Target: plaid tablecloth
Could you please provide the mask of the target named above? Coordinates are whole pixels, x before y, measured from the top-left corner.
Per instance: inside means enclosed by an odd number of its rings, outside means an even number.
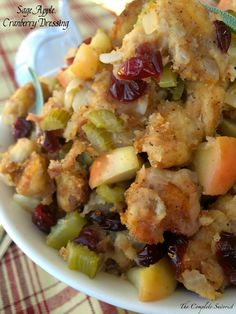
[[[0,263],[0,314],[15,313],[20,314],[26,313],[30,314],[45,313],[63,314],[64,313],[89,314],[117,314],[132,313],[125,310],[119,309],[113,306],[99,301],[73,289],[51,276],[35,264],[13,243]],[[34,7],[38,4],[48,7],[52,5],[57,9],[58,0],[38,0],[34,1],[30,0],[0,0],[0,106],[5,101],[18,86],[14,78],[14,70],[13,70],[15,54],[22,40],[30,30],[28,27],[16,28],[4,28],[1,21],[6,17],[12,19],[17,18],[17,8],[20,4],[26,7]],[[71,0],[72,15],[79,23],[80,29],[84,38],[94,33],[98,26],[108,29],[111,27],[114,16],[109,12],[87,0]],[[49,17],[53,20],[55,16]]]

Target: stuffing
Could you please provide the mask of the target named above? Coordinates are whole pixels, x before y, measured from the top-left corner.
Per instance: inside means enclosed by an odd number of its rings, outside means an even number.
[[[168,1],[162,0],[157,2],[159,4],[160,24],[158,28],[165,31],[166,40],[168,40],[168,50],[171,56],[174,70],[178,71],[182,79],[192,80],[196,80],[204,82],[216,82],[220,79],[230,78],[230,66],[229,62],[229,57],[221,52],[217,46],[216,41],[216,34],[215,27],[206,9],[197,0],[193,1],[189,1],[187,6],[185,0],[175,1],[176,0]],[[232,78],[234,80],[236,72]],[[168,37],[166,34],[168,31]]]
[[[192,152],[195,150],[202,139],[202,132],[198,124],[198,121],[192,119],[191,117],[182,106],[177,103],[171,103],[167,102],[158,107],[159,110],[150,116],[146,131],[138,133],[138,135],[134,144],[137,152],[147,152],[150,163],[154,167],[168,168],[174,166],[186,165],[191,162]]]
[[[63,102],[58,103],[54,97],[50,97],[46,103],[44,104],[43,109],[41,113],[41,117],[43,117],[47,115],[52,109],[57,108],[63,107]]]
[[[86,114],[93,110],[104,109],[110,110],[110,111],[114,112],[117,108],[118,104],[112,99],[108,96],[108,92],[110,84],[111,74],[111,72],[106,69],[103,69],[102,71],[95,76],[93,83],[91,86],[91,92],[88,99],[88,107],[86,112],[85,114],[82,110],[82,116],[86,118]]]
[[[182,275],[183,282],[185,286],[188,290],[193,291],[205,298],[212,300],[215,300],[220,294],[221,293],[216,292],[213,286],[207,281],[206,277],[196,270],[186,270]]]
[[[84,97],[85,101],[80,104],[73,113],[70,120],[67,125],[64,132],[64,136],[67,141],[75,139],[83,124],[86,123],[87,119],[86,117],[89,112],[93,110],[103,109],[107,109],[114,112],[117,106],[114,101],[110,100],[108,96],[108,92],[110,80],[110,71],[105,70],[100,73],[96,75],[94,81],[87,91],[86,97]]]
[[[74,171],[78,168],[78,164],[77,157],[83,153],[85,152],[88,153],[91,158],[93,158],[97,157],[97,153],[96,152],[92,147],[92,146],[85,142],[81,140],[75,140],[72,145],[71,149],[69,151],[65,156],[65,158],[60,161],[56,160],[50,160],[49,166],[48,169],[49,177],[54,178],[58,176],[64,171]]]
[[[2,114],[3,120],[5,123],[10,125],[13,124],[18,117],[25,117],[27,114],[30,107],[34,105],[35,99],[35,91],[33,86],[32,83],[28,83],[22,87],[16,90],[16,91],[6,103]]]
[[[35,142],[27,138],[20,138],[14,145],[9,148],[9,154],[10,160],[16,163],[22,163],[28,159],[32,152],[37,150],[37,146]]]
[[[88,201],[89,193],[89,189],[87,180],[82,174],[78,172],[64,171],[60,175],[56,177],[57,197],[57,201],[59,208],[67,212],[70,212],[77,209],[83,205]]]
[[[54,192],[54,185],[47,172],[48,163],[47,159],[43,156],[35,152],[32,152],[29,158],[25,163],[21,174],[16,184],[16,189],[17,193],[27,196],[43,197],[47,197]]]
[[[0,175],[7,185],[15,187],[14,200],[21,204],[28,202],[33,209],[33,222],[41,231],[49,233],[46,241],[47,245],[57,249],[69,268],[82,272],[92,278],[97,272],[104,271],[123,276],[137,287],[140,301],[158,300],[168,296],[175,290],[177,280],[190,290],[207,299],[216,300],[227,286],[236,285],[235,249],[236,237],[236,131],[235,120],[236,116],[235,89],[236,76],[235,37],[225,26],[221,14],[213,13],[198,0],[134,0],[116,20],[109,36],[100,28],[90,40],[86,40],[66,56],[67,68],[63,69],[52,79],[40,81],[44,94],[44,105],[40,114],[29,112],[35,101],[35,91],[33,85],[29,83],[17,90],[7,103],[3,111],[3,118],[6,123],[12,124],[14,136],[31,136],[19,140],[0,155]],[[31,121],[34,130],[30,135],[22,121],[19,116]],[[222,0],[219,5],[228,6],[230,1]],[[171,261],[175,270],[170,269]]]
[[[145,2],[144,0],[136,0],[129,3],[127,4],[125,9],[116,19],[114,23],[113,27],[111,31],[111,37],[115,46],[120,46],[125,35],[130,32],[133,28],[138,18],[138,16],[142,9],[142,7]]]
[[[30,108],[34,105],[35,99],[35,92],[34,87],[32,83],[27,83],[27,84],[20,88],[16,90],[16,91],[5,104],[2,115],[3,119],[4,122],[9,125],[13,124],[18,117],[26,117]],[[45,101],[49,98],[50,94],[47,84],[43,83],[41,83]]]
[[[186,84],[187,98],[186,103],[176,102],[165,102],[157,106],[158,110],[149,116],[149,120],[145,132],[136,132],[137,136],[135,143],[135,147],[138,152],[147,152],[150,163],[154,167],[168,168],[174,166],[188,165],[192,159],[192,154],[205,137],[210,136],[214,136],[221,117],[225,94],[225,89],[218,84],[206,84],[199,82],[189,82]]]
[[[189,115],[196,121],[198,121],[200,126],[203,131],[204,136],[214,136],[221,117],[222,108],[224,103],[225,93],[226,93],[224,87],[219,84],[206,84],[199,82],[187,82],[187,93],[186,110]]]
[[[107,252],[106,257],[106,264],[110,262],[111,261],[116,264],[116,272],[124,273],[125,272],[133,265],[133,261],[127,256],[127,251],[125,252],[123,247],[118,247],[120,246],[116,244],[118,243],[114,243],[114,247]]]
[[[135,181],[127,191],[126,194],[127,210],[121,216],[122,223],[126,225],[131,235],[138,241],[145,243],[152,244],[164,241],[163,236],[164,231],[170,231],[189,236],[193,235],[199,228],[198,218],[200,210],[199,197],[200,195],[195,176],[190,170],[184,169],[176,171],[163,170],[143,167],[138,173]]]
[[[231,195],[226,195],[221,197],[212,205],[210,210],[201,212],[200,220],[201,226],[199,230],[190,240],[185,254],[182,261],[182,266],[183,271],[178,279],[178,280],[184,284],[186,288],[197,293],[203,297],[214,300],[219,296],[221,292],[229,283],[225,276],[222,268],[219,264],[215,254],[215,247],[216,243],[220,238],[220,233],[223,231],[232,233],[236,235],[236,215],[235,211],[236,197]]]
[[[228,55],[221,52],[216,43],[216,35],[214,23],[206,9],[196,0],[189,1],[187,6],[185,0],[181,0],[177,1],[173,0],[161,0],[157,1],[150,1],[144,6],[132,31],[124,37],[122,46],[118,51],[123,54],[123,61],[129,59],[135,55],[136,48],[145,42],[155,45],[161,51],[162,55],[169,55],[169,59],[172,63],[174,71],[178,72],[183,80],[199,81],[207,83],[212,83],[216,82],[220,79],[224,80],[228,78],[234,80],[236,73]],[[152,27],[148,24],[153,23]]]
[[[235,196],[228,194],[218,198],[216,202],[213,204],[213,208],[216,209],[217,209],[224,213],[228,218],[230,222],[230,228],[232,229],[229,231],[235,234],[236,234],[236,196]]]
[[[118,232],[116,237],[115,240],[114,245],[122,251],[128,259],[133,260],[137,257],[137,250],[133,247],[128,235],[127,232]]]
[[[33,151],[36,151],[37,147],[36,143],[26,138],[21,138],[14,144],[9,147],[8,150],[0,155],[0,168],[1,178],[6,184],[11,186],[15,186],[19,179],[24,167],[24,163],[30,156]]]

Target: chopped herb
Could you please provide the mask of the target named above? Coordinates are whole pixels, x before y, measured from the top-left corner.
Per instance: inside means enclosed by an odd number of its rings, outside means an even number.
[[[41,85],[37,75],[33,69],[29,67],[28,69],[32,79],[35,90],[35,114],[38,115],[40,114],[43,107],[44,103],[43,93]]]

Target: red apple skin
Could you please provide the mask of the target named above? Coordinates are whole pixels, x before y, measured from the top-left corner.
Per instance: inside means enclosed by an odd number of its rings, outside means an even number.
[[[219,146],[220,160],[218,166],[216,169],[215,177],[213,179],[212,186],[212,190],[215,194],[216,195],[221,194],[225,194],[232,186],[236,181],[236,138],[226,137],[218,137],[217,140],[216,140]]]
[[[109,163],[108,159],[106,155],[103,155],[99,157],[93,162],[91,169],[90,167],[90,173],[89,184],[91,188],[93,188],[99,185],[100,179],[101,178],[104,171],[104,168],[107,167],[108,163]]]
[[[214,139],[210,140],[210,142],[203,144],[198,150],[196,154],[194,162],[196,171],[198,175],[200,184],[203,186],[203,194],[210,195],[222,195],[228,192],[228,191],[233,185],[236,181],[236,138],[224,136]]]

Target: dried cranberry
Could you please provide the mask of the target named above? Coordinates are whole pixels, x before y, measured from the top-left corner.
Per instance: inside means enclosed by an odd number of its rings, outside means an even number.
[[[102,211],[98,210],[93,210],[95,211],[91,211],[86,215],[86,219],[87,218],[89,222],[95,223],[99,225],[101,225],[104,221],[104,215]]]
[[[156,76],[158,79],[163,71],[163,66],[161,53],[158,50],[156,53],[152,55],[151,60],[151,61],[156,73]]]
[[[136,48],[135,54],[138,56],[141,56],[146,58],[150,58],[150,54],[151,56],[153,49],[154,51],[154,46],[151,44],[147,42],[145,42],[141,44]]]
[[[158,80],[163,69],[162,63],[162,59],[159,50],[156,54],[152,53],[147,57],[140,56],[134,57],[126,61],[123,66],[122,66],[118,72],[119,77],[124,80],[139,80],[150,77],[156,77]]]
[[[112,97],[117,100],[121,102],[130,102],[135,100],[142,96],[145,92],[147,87],[147,83],[141,80],[130,80],[132,81],[119,80],[113,75],[112,74],[110,87],[109,91]]]
[[[126,226],[121,223],[120,218],[120,217],[119,213],[111,212],[109,212],[106,216],[104,224],[101,226],[104,230],[117,231],[125,230],[126,228]]]
[[[100,231],[92,226],[87,227],[83,228],[79,235],[74,241],[75,242],[86,246],[90,249],[94,251],[96,251],[98,246],[98,244],[100,241],[101,236]]]
[[[44,140],[42,146],[44,149],[50,153],[54,153],[58,151],[60,149],[61,145],[61,133],[57,130],[55,131],[45,131],[44,134]]]
[[[216,243],[216,256],[219,263],[223,269],[225,275],[229,281],[231,285],[236,285],[236,237],[234,234],[226,232],[221,232],[220,236],[220,240]]]
[[[33,129],[33,124],[32,122],[27,120],[24,118],[19,117],[15,122],[13,125],[13,135],[15,140],[19,139],[20,138],[29,137],[31,135],[32,127]]]
[[[223,53],[227,53],[228,50],[231,43],[231,32],[228,26],[222,21],[217,20],[213,23],[215,24],[217,41],[218,47]]]
[[[122,225],[120,220],[120,216],[119,213],[115,212],[111,212],[103,213],[103,212],[99,210],[94,210],[96,211],[92,211],[86,216],[87,218],[90,222],[98,224],[102,229],[110,231],[119,231],[124,230],[126,229],[125,225]]]
[[[147,267],[157,262],[162,258],[163,258],[167,251],[166,246],[162,243],[158,243],[160,244],[146,245],[140,253],[139,251],[138,258],[138,263],[143,266]]]
[[[174,266],[175,270],[175,273],[176,277],[179,277],[183,270],[183,266],[182,264],[183,258],[186,252],[188,245],[188,241],[187,237],[181,235],[169,234],[168,235],[166,241],[168,249],[168,256],[170,257],[171,261]]]
[[[119,69],[118,74],[121,79],[128,80],[133,80],[142,79],[153,76],[156,74],[153,67],[148,60],[140,57],[134,57],[125,62],[125,64]]]
[[[163,68],[162,57],[160,51],[155,49],[155,46],[150,44],[151,43],[144,43],[140,45],[139,45],[136,50],[136,55],[140,57],[144,58],[150,61],[155,69],[155,71],[157,74],[157,76],[160,76],[161,72],[162,74]]]
[[[52,226],[56,224],[57,221],[56,214],[53,207],[47,206],[48,205],[39,204],[34,210],[32,217],[32,220],[35,225],[43,232],[47,234],[50,232]]]

